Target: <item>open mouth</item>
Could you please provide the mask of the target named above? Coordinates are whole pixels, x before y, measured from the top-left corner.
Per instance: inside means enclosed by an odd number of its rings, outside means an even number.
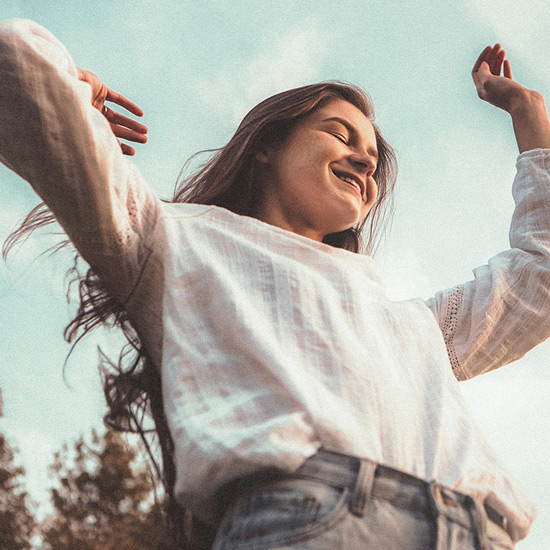
[[[337,178],[354,187],[362,198],[364,194],[364,187],[362,182],[355,176],[351,174],[344,172],[336,171],[332,170],[333,173]]]

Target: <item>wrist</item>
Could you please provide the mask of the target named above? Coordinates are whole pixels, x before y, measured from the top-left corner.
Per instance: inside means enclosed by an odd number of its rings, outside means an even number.
[[[516,119],[540,113],[546,113],[545,101],[542,95],[538,92],[525,88],[521,88],[514,96],[511,100],[507,112],[511,115],[512,119]]]
[[[511,104],[509,112],[511,116],[516,139],[520,153],[528,150],[540,148],[550,148],[550,124],[547,113],[543,96],[537,92],[525,89],[523,93],[517,96]]]

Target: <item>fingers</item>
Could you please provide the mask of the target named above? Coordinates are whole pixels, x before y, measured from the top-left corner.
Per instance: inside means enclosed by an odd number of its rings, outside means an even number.
[[[114,124],[111,124],[112,131],[117,138],[119,138],[138,143],[147,143],[147,136],[143,134],[122,126]]]
[[[132,147],[123,143],[119,142],[123,154],[130,156],[134,156],[135,154],[135,149]]]
[[[146,135],[149,129],[146,126],[109,108],[105,105],[103,105],[102,113],[110,124],[112,130],[114,134],[118,139],[123,154],[131,156],[135,155],[135,149],[119,140],[122,139],[138,143],[146,143],[148,139]],[[121,106],[137,116],[143,116],[143,111],[133,103],[123,96],[108,89],[106,99]]]
[[[114,135],[118,138],[138,143],[146,143],[148,128],[144,125],[109,108],[105,105],[105,101],[109,101],[122,107],[134,115],[139,117],[143,116],[143,111],[138,106],[122,95],[106,87],[98,77],[93,73],[78,68],[78,79],[88,82],[92,88],[92,105],[102,113],[109,123]],[[124,154],[132,156],[135,154],[135,149],[127,144],[122,143],[117,139]]]
[[[116,127],[126,128],[133,133],[127,135],[135,135],[140,137],[140,139],[133,139],[133,141],[138,141],[144,143],[148,140],[145,135],[149,131],[146,126],[115,111],[104,106],[103,113],[112,126],[118,126]],[[124,136],[125,139],[130,139],[132,138]]]
[[[503,72],[504,76],[509,79],[513,80],[510,62],[507,60],[504,61]]]
[[[486,57],[487,57],[492,48],[491,46],[487,46],[481,53],[476,61],[472,70],[472,74],[478,71],[484,61],[486,61]]]
[[[143,116],[143,111],[135,104],[120,94],[110,89],[107,89],[107,100],[119,105],[127,110],[133,114],[140,117]]]
[[[483,62],[486,62],[490,70],[491,74],[499,76],[504,66],[504,76],[511,78],[511,71],[509,62],[505,60],[506,52],[502,49],[500,44],[498,43],[493,46],[487,46],[481,53],[476,61],[472,70],[472,74],[475,74],[481,67]],[[510,76],[507,76],[506,72],[510,73]]]
[[[500,44],[496,44],[489,55],[489,65],[491,69],[491,73],[498,76],[501,72],[502,65],[504,60],[505,54],[504,50],[501,50]]]

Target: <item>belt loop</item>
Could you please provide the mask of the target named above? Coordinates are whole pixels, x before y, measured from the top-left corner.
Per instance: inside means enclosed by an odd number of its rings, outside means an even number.
[[[466,498],[466,502],[469,508],[470,514],[472,518],[472,523],[478,540],[479,550],[490,550],[491,546],[488,539],[487,530],[487,517],[484,509],[477,499],[475,499],[468,495]]]
[[[369,459],[361,459],[350,504],[350,512],[359,517],[364,517],[367,505],[370,499],[374,482],[377,464]]]
[[[435,550],[447,550],[447,521],[446,516],[443,512],[440,505],[441,497],[441,492],[438,483],[434,480],[428,484],[428,495],[432,511],[434,517],[436,542],[435,543]]]

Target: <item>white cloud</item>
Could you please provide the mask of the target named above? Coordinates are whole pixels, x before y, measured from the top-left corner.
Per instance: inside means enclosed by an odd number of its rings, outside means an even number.
[[[261,100],[275,93],[312,82],[319,76],[324,53],[330,39],[313,20],[304,20],[284,34],[273,40],[265,42],[258,53],[247,61],[241,59],[231,62],[213,78],[200,80],[197,84],[199,97],[223,119],[232,125],[238,124],[247,111]]]

